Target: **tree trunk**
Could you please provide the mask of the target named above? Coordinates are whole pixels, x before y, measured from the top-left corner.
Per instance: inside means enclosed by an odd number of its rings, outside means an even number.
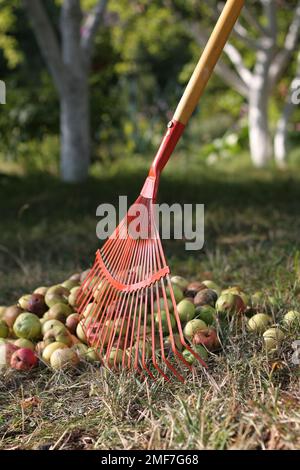
[[[261,167],[265,166],[272,156],[272,149],[270,132],[269,128],[268,111],[270,92],[268,74],[271,57],[270,52],[260,51],[258,55],[257,63],[255,67],[254,75],[252,80],[249,95],[249,128],[250,150],[253,163],[256,167]]]
[[[276,132],[274,139],[274,149],[275,159],[276,163],[279,168],[285,168],[286,164],[288,149],[288,127],[289,121],[293,111],[294,106],[292,102],[288,101],[285,106],[281,117],[278,122]]]
[[[61,174],[63,181],[70,182],[80,182],[87,178],[90,161],[90,132],[89,109],[89,96],[87,80],[87,76],[83,76],[80,80],[78,78],[72,82],[68,78],[66,81],[63,94],[61,95],[60,114],[61,140]]]

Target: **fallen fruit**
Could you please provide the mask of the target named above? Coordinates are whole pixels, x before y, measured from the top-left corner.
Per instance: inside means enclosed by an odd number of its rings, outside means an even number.
[[[48,314],[48,318],[51,319],[55,319],[60,321],[64,323],[66,320],[67,316],[71,314],[72,313],[72,309],[69,305],[62,303],[57,303],[49,309]]]
[[[23,311],[20,307],[16,305],[12,305],[12,306],[6,308],[6,310],[3,318],[4,320],[10,328],[12,328],[16,319]]]
[[[9,334],[9,328],[7,324],[4,320],[0,320],[0,337],[2,338],[6,338]]]
[[[217,294],[217,296],[220,296],[221,292],[221,287],[219,286],[214,282],[210,280],[205,280],[201,283],[209,289],[214,290]]]
[[[300,328],[300,312],[296,311],[290,311],[284,315],[283,319],[283,323],[287,326],[289,327],[294,326],[299,326]]]
[[[215,306],[216,310],[219,315],[223,315],[230,316],[236,313],[238,313],[236,314],[244,313],[246,309],[246,305],[244,303],[242,299],[239,295],[228,292],[229,293],[222,294],[218,299]]]
[[[87,338],[83,326],[82,322],[79,322],[76,329],[76,334],[79,339],[84,343],[87,344]]]
[[[183,345],[181,342],[180,335],[178,334],[173,334],[173,337],[176,349],[180,351],[182,351],[183,347]],[[172,352],[172,345],[171,336],[168,336],[164,338],[164,347],[168,353]]]
[[[48,331],[56,327],[60,327],[66,329],[65,325],[61,322],[59,320],[51,319],[53,320],[48,320],[43,323],[41,329],[42,335],[45,335],[47,332]]]
[[[202,345],[208,350],[213,352],[219,349],[220,345],[216,330],[213,328],[206,328],[208,329],[197,331],[195,334],[192,339],[193,344],[198,345]]]
[[[192,349],[199,355],[202,360],[206,361],[208,357],[208,354],[206,350],[203,346],[199,345],[195,345]],[[185,360],[191,365],[198,361],[197,360],[197,359],[189,350],[185,349],[182,354]]]
[[[71,349],[67,348],[62,349],[61,347],[61,349],[57,349],[51,354],[50,361],[50,365],[55,369],[63,369],[67,368],[74,367],[79,363],[79,358],[75,351]]]
[[[176,303],[180,302],[183,298],[184,297],[182,289],[178,286],[174,284],[173,286],[172,284],[173,295],[174,293],[174,298]],[[167,287],[166,290],[166,294],[169,299],[172,300],[171,293],[169,287]]]
[[[37,288],[36,288],[33,293],[34,294],[40,294],[44,296],[46,295],[48,288],[49,287],[41,286]]]
[[[118,349],[112,348],[110,352],[108,357],[106,357],[106,361],[108,366],[110,367],[114,366],[118,366],[122,364],[123,359],[123,355],[124,351],[122,349]],[[124,364],[125,363],[127,356],[127,352],[125,352],[124,360]]]
[[[210,305],[202,305],[204,306],[200,306],[196,307],[195,312],[195,318],[203,320],[207,325],[212,325],[216,318],[216,312],[215,308]]]
[[[155,312],[158,312],[158,305],[160,306],[160,310],[166,310],[166,303],[167,305],[170,313],[171,312],[173,311],[173,305],[171,300],[167,298],[167,304],[164,299],[165,298],[160,298],[158,304],[158,301],[155,301],[153,307]]]
[[[167,314],[164,310],[160,310],[160,316],[158,312],[155,316],[155,324],[157,327],[158,332],[160,327],[161,326],[163,333],[169,333],[168,319],[168,315],[170,321],[172,330],[174,329],[176,325],[176,321],[173,315],[171,314],[167,315]]]
[[[28,339],[38,339],[41,334],[41,324],[39,318],[33,314],[28,312],[24,312],[19,315],[13,325],[13,330],[17,337]]]
[[[44,296],[43,295],[38,293],[33,293],[30,297],[27,304],[27,308],[26,310],[30,312],[35,314],[40,317],[48,310],[48,306],[46,305]]]
[[[195,314],[195,306],[190,300],[184,299],[178,303],[177,307],[177,311],[181,322],[187,322],[194,318]]]
[[[171,282],[173,286],[175,285],[177,286],[183,291],[188,287],[189,283],[184,277],[180,276],[172,276],[171,278]]]
[[[71,291],[72,288],[77,287],[78,287],[79,283],[73,280],[69,279],[65,281],[61,284],[61,285],[70,291]]]
[[[218,298],[217,294],[214,290],[205,288],[197,293],[194,299],[194,302],[196,306],[206,305],[210,305],[214,307]]]
[[[189,284],[186,289],[185,294],[188,297],[195,297],[196,293],[204,289],[206,289],[206,286],[200,282],[198,282],[196,281]]]
[[[183,331],[184,335],[188,340],[192,341],[192,339],[196,333],[198,331],[207,329],[207,326],[205,322],[199,319],[192,319],[186,324]]]
[[[25,294],[27,295],[23,295],[18,301],[18,305],[24,310],[27,311],[28,309],[28,303],[31,296],[31,294]]]
[[[16,351],[12,355],[10,363],[11,367],[17,370],[29,370],[36,366],[38,362],[38,359],[34,353],[31,349],[23,348],[21,348]]]
[[[72,339],[70,334],[67,330],[66,328],[62,328],[58,326],[57,326],[47,331],[44,336],[44,341],[46,345],[47,345],[54,342],[58,342],[68,345],[66,346],[71,346],[72,344]]]
[[[248,326],[249,330],[255,332],[259,333],[263,333],[268,327],[271,324],[272,320],[270,316],[266,314],[262,313],[258,313],[251,317],[248,322]]]
[[[22,348],[29,349],[33,351],[35,351],[35,345],[29,340],[24,338],[20,338],[16,340],[15,339],[14,343],[18,348]]]
[[[265,348],[268,352],[274,351],[279,347],[285,336],[283,331],[276,327],[268,329],[263,333],[263,337]]]
[[[10,361],[12,356],[14,352],[18,350],[18,349],[19,348],[12,343],[7,342],[3,343],[0,343],[0,370],[2,369],[10,366]]]
[[[67,345],[63,343],[58,342],[54,342],[50,344],[49,344],[43,349],[42,353],[42,357],[44,361],[49,362],[51,357],[52,353],[58,349],[62,349],[67,348]]]
[[[86,357],[87,352],[89,348],[88,347],[88,346],[82,343],[76,343],[70,348],[75,351],[80,359],[85,359]]]
[[[75,334],[77,326],[80,320],[80,315],[77,313],[73,313],[67,317],[65,325],[72,334]]]
[[[73,273],[75,274],[71,275],[69,279],[75,281],[79,284],[80,282],[81,273]]]

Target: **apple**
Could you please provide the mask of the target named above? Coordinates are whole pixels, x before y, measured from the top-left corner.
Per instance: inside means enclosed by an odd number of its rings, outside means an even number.
[[[72,342],[71,336],[67,330],[58,326],[56,326],[46,332],[43,340],[45,343],[47,345],[54,342],[58,342],[66,344],[67,346],[71,346]]]
[[[59,320],[51,319],[53,320],[48,320],[42,324],[41,331],[42,331],[42,335],[45,335],[47,331],[48,331],[56,327],[58,327],[66,329],[65,325],[61,322]]]
[[[54,354],[52,353],[58,349],[61,349],[68,348],[66,344],[58,342],[54,342],[50,344],[46,345],[42,352],[42,357],[45,362],[49,362],[52,354]]]
[[[65,281],[61,284],[61,285],[70,291],[71,291],[72,288],[80,286],[79,285],[79,283],[73,280],[69,279]]]
[[[208,329],[206,324],[203,320],[199,319],[192,319],[186,324],[183,331],[184,335],[188,340],[192,340],[197,331]]]
[[[222,291],[221,295],[230,293],[238,296],[241,298],[245,305],[245,306],[249,305],[250,301],[250,299],[248,295],[244,292],[242,290],[239,286],[233,286]]]
[[[46,305],[50,308],[54,306],[55,304],[59,303],[63,303],[67,304],[68,303],[68,299],[66,297],[51,293],[49,295],[48,291],[47,294],[45,296],[45,301]]]
[[[84,271],[80,274],[80,283],[82,284],[89,274],[90,273],[90,269],[88,269]]]
[[[26,294],[19,298],[18,303],[18,304],[23,310],[27,311],[28,309],[28,303],[31,296],[31,294]]]
[[[239,314],[244,313],[246,309],[246,305],[244,303],[242,299],[239,295],[228,292],[229,293],[222,294],[218,299],[215,306],[216,310],[219,315],[226,315],[230,316],[236,313]]]
[[[99,362],[100,360],[99,354],[97,352],[94,348],[91,347],[87,349],[86,356],[87,361],[92,362]]]
[[[4,316],[7,308],[6,306],[0,306],[0,320],[3,319]]]
[[[44,296],[44,298],[48,290],[48,287],[43,286],[39,286],[41,287],[36,288],[33,293],[34,294],[39,294]]]
[[[194,304],[197,306],[206,305],[210,305],[214,307],[216,302],[218,298],[217,294],[214,290],[205,288],[197,293],[194,298]]]
[[[58,284],[48,288],[47,293],[47,295],[53,294],[56,295],[63,297],[68,297],[68,296],[70,293],[69,289],[66,288],[60,284]]]
[[[77,282],[78,285],[80,282],[81,273],[74,273],[74,274],[70,276],[69,280],[71,280]]]
[[[23,311],[20,307],[16,305],[12,305],[12,306],[7,307],[3,318],[4,320],[10,328],[12,328],[16,319]]]
[[[212,325],[216,318],[216,312],[215,308],[210,305],[204,305],[196,307],[195,312],[195,318],[197,318],[202,320],[208,325]]]
[[[76,352],[76,353],[80,359],[86,359],[86,356],[89,349],[88,346],[82,343],[77,343],[72,346],[71,349]]]
[[[178,334],[173,334],[173,337],[176,349],[180,351],[182,351],[183,347],[183,345],[181,342],[180,335]],[[164,338],[164,348],[165,348],[167,352],[171,353],[172,351],[172,347],[171,336],[168,336]]]
[[[38,339],[41,334],[41,324],[39,318],[33,314],[28,312],[24,312],[19,315],[13,325],[13,330],[17,337],[28,339]]]
[[[123,358],[123,352],[125,352],[121,349],[112,348],[110,352],[108,358],[106,354],[106,359],[108,366],[112,367],[113,366],[119,366],[122,364]],[[126,361],[127,351],[125,354],[124,361]]]
[[[19,348],[31,349],[33,351],[35,350],[35,346],[32,342],[27,339],[23,338],[20,338],[16,340],[15,339],[14,344]]]
[[[163,297],[159,298],[159,304],[158,301],[155,301],[153,307],[155,312],[158,312],[158,305],[160,306],[160,310],[166,310],[166,306],[165,301]],[[173,311],[173,305],[171,300],[167,298],[167,305],[170,312]]]
[[[0,337],[2,338],[6,338],[9,334],[9,328],[7,324],[4,320],[0,320]]]
[[[14,352],[18,350],[18,349],[19,348],[12,343],[6,342],[4,343],[0,343],[0,370],[6,367],[9,367],[11,358]]]
[[[178,286],[174,284],[173,286],[172,284],[172,288],[174,296],[175,302],[178,303],[183,299],[184,295],[183,296],[183,291]],[[166,289],[166,294],[168,298],[168,299],[172,300],[171,293],[171,292],[168,286]]]
[[[263,339],[265,347],[265,348],[268,352],[272,352],[276,350],[279,347],[285,336],[284,332],[279,328],[275,327],[273,328],[267,329],[263,334]]]
[[[193,344],[198,345],[203,345],[207,350],[212,351],[218,350],[220,346],[220,342],[218,338],[216,330],[213,328],[206,328],[208,329],[197,331],[195,334],[192,339]]]
[[[177,306],[177,310],[179,317],[182,322],[187,322],[194,318],[195,314],[195,307],[191,301],[186,299],[184,299],[179,302]]]
[[[63,369],[67,368],[74,367],[79,363],[79,358],[75,351],[71,349],[67,348],[62,349],[61,347],[61,349],[57,349],[51,354],[50,361],[50,365],[55,369]]]
[[[219,285],[218,285],[214,282],[210,280],[206,280],[202,281],[202,283],[207,289],[214,290],[217,294],[217,296],[220,296],[221,292],[221,289]]]
[[[158,312],[155,316],[155,326],[156,324],[158,331],[161,326],[163,333],[169,333],[168,318],[167,313],[163,310],[160,311],[160,317]],[[176,321],[173,315],[169,313],[169,317],[172,329],[176,327]],[[161,318],[161,322],[160,320]]]
[[[299,328],[300,324],[300,312],[296,311],[290,311],[284,315],[283,322],[287,327],[298,326]]]
[[[206,286],[200,282],[196,282],[198,281],[190,283],[188,286],[187,286],[185,294],[189,297],[195,297],[196,293],[204,289],[206,289]]]
[[[75,307],[77,304],[77,300],[78,294],[81,288],[79,287],[75,287],[71,289],[70,294],[68,298],[68,303],[73,307]]]
[[[64,323],[66,320],[67,316],[71,314],[72,312],[72,308],[68,305],[64,303],[57,303],[51,307],[48,312],[48,318],[51,319],[55,319],[60,321]]]
[[[208,354],[206,350],[203,346],[199,345],[194,345],[192,349],[199,355],[202,360],[206,361],[208,357]],[[197,359],[189,350],[185,349],[182,354],[185,360],[191,365],[198,361],[197,360]]]
[[[187,286],[188,288],[189,283],[185,278],[181,276],[175,276],[177,275],[173,276],[172,275],[171,279],[170,279],[173,286],[175,285],[179,287],[182,291],[186,290]]]
[[[43,295],[38,293],[33,293],[29,298],[27,304],[27,308],[26,310],[30,312],[35,314],[40,317],[48,310],[48,306],[45,303],[45,299]]]
[[[12,355],[10,363],[11,367],[17,370],[24,370],[26,371],[31,369],[37,365],[38,361],[38,359],[32,350],[27,348],[21,348],[16,351]]]
[[[65,325],[72,334],[75,334],[77,326],[80,320],[80,315],[77,313],[73,313],[67,317]]]
[[[77,336],[83,343],[87,344],[88,341],[85,333],[85,329],[83,325],[82,321],[80,321],[77,326],[76,330],[76,334]],[[92,323],[91,327],[93,325]]]
[[[249,319],[248,324],[248,329],[251,331],[259,333],[263,333],[268,327],[272,322],[272,320],[270,316],[266,314],[262,313],[258,313]]]

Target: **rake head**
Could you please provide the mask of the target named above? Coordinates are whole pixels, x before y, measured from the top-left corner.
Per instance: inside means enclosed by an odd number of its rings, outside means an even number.
[[[81,325],[88,342],[96,351],[103,364],[112,368],[134,369],[143,375],[148,375],[154,380],[158,371],[167,381],[171,375],[184,382],[183,374],[177,370],[183,366],[192,369],[182,353],[183,348],[187,350],[205,367],[205,363],[185,340],[169,275],[170,271],[165,259],[156,223],[153,199],[140,195],[120,224],[101,249],[97,251],[94,264],[81,287],[77,299],[78,310],[81,315]],[[149,185],[153,187],[153,182],[149,176],[142,194],[148,195]]]

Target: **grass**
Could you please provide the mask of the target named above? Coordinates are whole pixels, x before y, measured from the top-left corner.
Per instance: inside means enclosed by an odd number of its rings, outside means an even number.
[[[300,417],[299,366],[292,364],[292,340],[297,338],[297,333],[289,336],[278,356],[270,359],[263,353],[261,339],[231,325],[230,334],[224,338],[222,354],[211,356],[207,374],[196,371],[184,384],[142,383],[136,378],[125,374],[118,375],[83,365],[79,371],[63,373],[41,368],[27,374],[8,372],[0,383],[0,448],[69,449],[196,449],[300,449]],[[195,157],[180,156],[174,158],[163,175],[160,188],[160,201],[205,203],[205,248],[200,252],[186,252],[182,242],[170,241],[164,244],[171,270],[192,279],[211,278],[223,286],[239,284],[250,294],[262,289],[266,299],[273,297],[271,311],[277,322],[288,309],[299,309],[300,195],[300,175],[294,168],[279,172],[271,168],[259,171],[251,168],[246,156],[208,168]],[[98,246],[95,231],[97,221],[95,208],[102,202],[116,202],[118,194],[126,194],[133,201],[142,184],[148,164],[148,159],[121,160],[108,167],[95,166],[89,180],[84,184],[73,186],[63,184],[53,176],[38,174],[27,176],[3,170],[0,177],[0,304],[8,305],[16,302],[20,295],[31,291],[39,285],[51,285],[88,266]]]

